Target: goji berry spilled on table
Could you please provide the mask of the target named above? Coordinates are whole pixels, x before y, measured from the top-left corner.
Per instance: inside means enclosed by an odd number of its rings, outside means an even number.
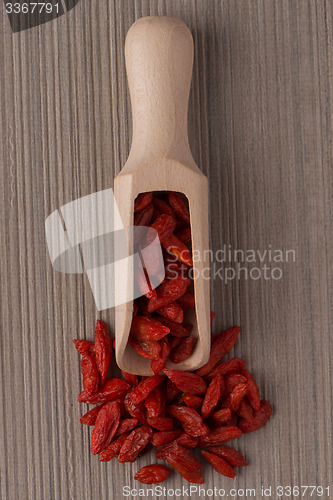
[[[81,416],[80,423],[93,427],[91,439],[91,452],[99,455],[100,463],[117,459],[119,463],[134,462],[149,451],[151,447],[155,448],[154,460],[164,460],[168,466],[155,463],[144,467],[135,474],[135,479],[147,485],[165,481],[174,471],[189,482],[203,484],[203,464],[190,451],[200,448],[203,460],[225,477],[232,478],[237,474],[235,468],[249,465],[247,461],[238,450],[226,444],[242,435],[259,429],[266,424],[272,413],[272,406],[268,401],[260,399],[259,388],[253,376],[245,367],[246,360],[238,358],[222,359],[232,348],[238,337],[240,329],[235,327],[215,335],[208,363],[194,373],[165,369],[165,353],[163,360],[154,360],[162,368],[152,377],[141,377],[120,371],[122,378],[108,378],[107,368],[112,360],[112,341],[107,332],[106,325],[99,320],[95,332],[95,342],[84,340],[74,340],[75,347],[82,357],[83,390],[79,395],[79,402],[96,405]],[[170,355],[170,344],[175,350],[183,339],[167,333],[160,341],[148,340],[139,342],[161,342],[161,350]],[[157,329],[157,337],[166,325],[162,323]],[[143,198],[140,203],[146,204],[149,199]],[[140,331],[142,322],[135,330]]]

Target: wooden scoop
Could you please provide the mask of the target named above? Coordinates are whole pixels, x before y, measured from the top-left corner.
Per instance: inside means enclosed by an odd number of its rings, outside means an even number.
[[[170,369],[194,370],[207,362],[210,350],[210,292],[208,251],[209,246],[208,185],[207,179],[196,165],[190,150],[187,134],[187,111],[193,61],[193,40],[189,29],[181,20],[169,17],[157,16],[141,18],[133,24],[126,37],[125,50],[126,66],[132,107],[133,123],[133,134],[131,150],[127,162],[115,180],[114,187],[115,196],[122,222],[125,228],[133,225],[134,201],[138,193],[152,191],[174,191],[184,193],[188,198],[192,236],[192,249],[194,260],[194,280],[195,308],[191,317],[187,318],[194,326],[191,333],[199,338],[192,356],[182,363],[175,365],[169,361],[167,365]],[[127,372],[142,375],[151,375],[150,361],[137,354],[127,343],[132,319],[133,302],[129,302],[115,309],[116,359],[119,367]],[[123,276],[115,274],[116,287],[115,292],[117,297],[117,287],[132,286]]]

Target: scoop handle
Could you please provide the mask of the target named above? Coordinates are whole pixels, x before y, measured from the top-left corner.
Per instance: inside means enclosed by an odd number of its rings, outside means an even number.
[[[153,157],[168,157],[185,162],[187,156],[189,161],[193,161],[188,142],[187,129],[187,122],[188,102],[193,62],[193,39],[190,31],[186,24],[178,19],[164,16],[142,17],[132,25],[126,37],[125,48],[126,67],[132,107],[133,131],[132,145],[130,155]]]

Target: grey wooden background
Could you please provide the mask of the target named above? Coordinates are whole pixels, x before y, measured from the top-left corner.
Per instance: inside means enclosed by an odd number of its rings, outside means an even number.
[[[55,273],[49,261],[44,234],[44,219],[55,209],[76,198],[112,186],[113,178],[127,159],[130,141],[130,106],[124,67],[123,45],[126,32],[136,18],[154,13],[181,17],[190,27],[195,41],[195,61],[189,109],[189,133],[194,157],[210,179],[211,241],[214,251],[229,245],[234,249],[295,249],[296,260],[277,264],[284,274],[280,280],[212,280],[212,303],[216,312],[215,331],[239,323],[243,331],[234,352],[248,359],[249,366],[257,377],[264,397],[273,402],[275,415],[264,429],[239,439],[237,445],[251,463],[232,481],[205,467],[205,487],[256,488],[259,499],[261,485],[329,485],[332,480],[332,246],[333,6],[331,0],[109,0],[81,0],[73,11],[55,21],[29,31],[12,35],[3,3],[0,7],[0,104],[1,170],[0,175],[1,237],[1,398],[0,413],[1,499],[122,499],[122,485],[136,486],[132,473],[153,459],[148,455],[135,465],[101,464],[89,451],[89,430],[78,422],[86,409],[75,400],[80,389],[79,359],[72,344],[73,337],[92,338],[97,313],[86,277]],[[171,488],[187,483],[174,474],[166,485]],[[112,311],[100,315],[112,327]],[[262,263],[246,263],[248,270]]]

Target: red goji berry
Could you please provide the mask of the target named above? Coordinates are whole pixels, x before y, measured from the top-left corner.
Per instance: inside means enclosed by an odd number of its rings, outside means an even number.
[[[245,420],[243,417],[238,424],[239,427],[243,433],[247,433],[252,432],[259,429],[265,425],[269,419],[272,413],[272,406],[268,401],[262,400],[260,404],[260,409],[257,411],[255,411],[251,420]]]
[[[245,369],[243,369],[242,373],[243,373],[247,380],[246,381],[248,390],[247,391],[247,397],[250,403],[255,411],[259,411],[260,409],[260,392],[255,380],[249,371]]]
[[[212,453],[202,450],[201,452],[204,457],[215,470],[219,473],[227,477],[233,478],[237,475],[236,474],[232,467],[221,457]]]
[[[190,451],[176,443],[173,443],[171,449],[167,452],[166,457],[168,464],[172,466],[176,470],[181,473],[189,473],[196,472],[202,470],[203,466],[194,456]]]
[[[246,377],[245,377],[239,373],[230,373],[232,374],[228,375],[224,378],[225,383],[225,387],[224,394],[226,396],[232,392],[235,388],[237,385],[246,383]]]
[[[179,261],[184,263],[189,266],[193,266],[193,262],[191,257],[190,252],[186,245],[173,234],[169,236],[164,238],[162,242],[162,245],[165,249],[168,252],[175,255]]]
[[[185,228],[175,232],[175,236],[181,241],[185,244],[191,242],[191,228],[189,227],[185,227]]]
[[[116,440],[112,441],[108,447],[103,451],[101,452],[99,456],[99,460],[105,462],[109,461],[116,456],[117,456],[123,444],[128,436],[129,436],[130,432],[128,432],[119,436]]]
[[[146,422],[146,416],[144,407],[143,403],[139,403],[138,405],[135,405],[131,399],[130,400],[129,393],[125,396],[124,404],[127,411],[132,417],[138,419],[138,420],[141,424],[145,424]]]
[[[92,409],[82,416],[81,415],[80,422],[81,424],[85,424],[86,425],[91,426],[95,425],[96,420],[99,412],[103,406],[103,404]]]
[[[138,379],[137,375],[131,374],[126,372],[122,370],[121,371],[122,375],[126,382],[130,384],[132,387],[138,384]]]
[[[175,301],[167,305],[156,310],[157,313],[161,316],[167,319],[180,324],[181,323],[183,322],[183,310],[181,306]]]
[[[153,431],[149,425],[145,424],[140,427],[133,430],[127,438],[123,444],[119,453],[118,458],[119,463],[134,462],[139,454],[146,446],[153,435]]]
[[[212,430],[205,436],[200,437],[199,444],[200,447],[205,447],[209,446],[218,445],[230,440],[237,438],[241,436],[242,432],[239,428],[233,425],[224,426],[216,428],[217,429]]]
[[[129,397],[133,402],[136,405],[145,400],[149,393],[154,389],[163,381],[163,377],[159,375],[155,375],[153,376],[141,381],[137,386],[133,388],[129,394]]]
[[[95,357],[88,353],[83,355],[81,362],[81,370],[83,378],[83,386],[85,393],[89,396],[91,396],[98,391],[99,381],[99,373],[96,364]]]
[[[221,409],[213,412],[211,416],[211,418],[213,422],[215,427],[219,427],[228,423],[228,422],[231,418],[231,412],[230,408],[223,408]]]
[[[194,437],[184,432],[176,439],[176,442],[181,446],[182,446],[187,449],[191,449],[196,448],[199,442],[199,437]]]
[[[205,380],[209,381],[213,379],[216,375],[228,375],[242,370],[246,364],[246,360],[235,357],[228,360],[217,366],[209,373],[205,376]]]
[[[243,455],[233,448],[229,446],[225,445],[220,445],[222,446],[211,447],[208,451],[223,458],[225,460],[233,467],[247,466],[248,464],[243,456]]]
[[[78,397],[78,401],[86,403],[93,404],[107,403],[122,397],[131,389],[130,385],[122,379],[115,378],[106,381],[104,385],[96,394],[90,395],[85,391],[81,392]]]
[[[252,405],[249,402],[246,396],[242,400],[238,409],[237,412],[238,415],[246,420],[250,420],[253,418],[254,412]]]
[[[167,379],[166,386],[166,401],[168,404],[174,402],[176,398],[181,392],[181,391],[171,380]]]
[[[165,238],[169,237],[173,232],[176,226],[176,222],[173,216],[166,214],[161,214],[151,225],[150,227],[156,230],[158,234],[160,242],[163,242]]]
[[[147,410],[150,417],[158,417],[164,414],[166,402],[165,397],[165,390],[162,384],[155,389],[150,392],[146,398],[144,404]]]
[[[92,354],[93,353],[95,348],[94,343],[84,339],[79,340],[77,339],[73,339],[73,342],[77,351],[80,355],[83,355],[88,353]]]
[[[209,427],[204,423],[202,418],[197,411],[191,408],[177,405],[171,405],[167,407],[167,411],[169,415],[179,420],[180,421],[185,432],[191,436],[195,437],[200,436],[204,436],[209,433]]]
[[[143,340],[137,339],[130,335],[128,339],[128,342],[134,350],[147,359],[159,359],[161,354],[161,346],[159,342],[154,340]]]
[[[242,383],[236,386],[223,402],[221,407],[226,407],[230,408],[231,411],[237,412],[238,409],[241,401],[244,397],[246,394],[248,389],[246,384]]]
[[[185,222],[188,223],[190,222],[190,215],[187,208],[185,204],[181,198],[177,193],[173,192],[169,192],[168,195],[168,200],[170,205],[178,217]]]
[[[208,417],[216,406],[223,392],[224,388],[224,382],[222,376],[218,375],[213,379],[209,385],[202,404],[201,413],[202,418],[204,419]]]
[[[170,370],[166,368],[164,370],[165,375],[183,392],[195,395],[204,395],[208,387],[204,381],[200,376],[190,372],[185,372],[178,370]]]
[[[182,339],[181,339],[180,343],[171,351],[170,356],[171,361],[175,364],[181,363],[182,362],[189,358],[189,357],[192,353],[197,341],[197,338],[192,335],[191,335],[186,338]]]
[[[156,432],[153,435],[153,436],[150,441],[153,446],[158,447],[171,443],[176,439],[183,433],[182,429],[175,429],[175,430]]]
[[[112,357],[113,348],[112,345],[112,341],[107,332],[106,325],[102,321],[98,320],[97,321],[95,332],[95,350],[96,362],[97,368],[101,376],[101,384],[103,385],[106,379],[109,367]]]
[[[147,419],[147,423],[152,427],[160,431],[169,431],[174,429],[174,423],[172,418],[166,417],[148,417]]]
[[[115,434],[115,436],[118,436],[123,434],[134,429],[138,424],[138,419],[134,418],[128,418],[120,421],[118,428]]]
[[[153,200],[153,205],[159,216],[161,214],[166,214],[171,215],[176,221],[177,219],[177,217],[174,211],[164,200],[157,198],[154,197]]]
[[[168,319],[159,316],[159,321],[163,324],[170,329],[170,334],[174,336],[175,337],[184,338],[189,336],[189,334],[188,330],[181,325]]]
[[[234,327],[220,333],[212,345],[209,359],[207,363],[196,371],[197,374],[201,376],[207,375],[210,371],[214,369],[215,367],[227,353],[231,350],[235,343],[237,339],[240,329],[239,327]]]
[[[204,483],[203,478],[201,471],[191,472],[177,472],[185,479],[191,483],[199,484],[203,484]]]
[[[178,304],[184,309],[193,309],[195,306],[195,299],[193,294],[189,292],[187,292],[181,297],[177,300]]]
[[[155,319],[149,317],[141,316],[137,315],[132,321],[131,330],[131,334],[138,340],[142,340],[157,341],[166,336],[171,330]]]
[[[154,209],[152,204],[149,204],[148,206],[143,209],[134,213],[134,225],[137,226],[148,226],[152,218]]]
[[[156,298],[151,298],[148,303],[148,311],[150,314],[161,307],[165,306],[178,299],[185,293],[190,282],[189,278],[184,278],[180,275],[178,278],[171,280],[167,281],[163,284],[158,287],[158,292]]]
[[[98,415],[96,421],[94,428],[92,432],[91,449],[92,454],[97,454],[101,452],[106,448],[107,448],[116,432],[119,424],[120,418],[120,410],[119,406],[116,402],[112,402],[103,406]]]
[[[153,193],[151,192],[147,192],[145,193],[140,193],[136,198],[134,204],[134,211],[136,212],[145,208],[152,202],[153,198]]]
[[[171,474],[171,470],[167,467],[159,464],[149,465],[142,468],[135,474],[134,478],[144,484],[153,484],[160,483],[166,480]]]
[[[168,339],[169,338],[165,338],[160,341],[160,353],[158,357],[151,362],[151,368],[155,375],[160,373],[165,367],[172,347]]]
[[[184,394],[183,396],[183,400],[187,406],[194,409],[194,410],[198,410],[200,407],[202,403],[203,399],[202,397],[193,395],[194,394]]]

